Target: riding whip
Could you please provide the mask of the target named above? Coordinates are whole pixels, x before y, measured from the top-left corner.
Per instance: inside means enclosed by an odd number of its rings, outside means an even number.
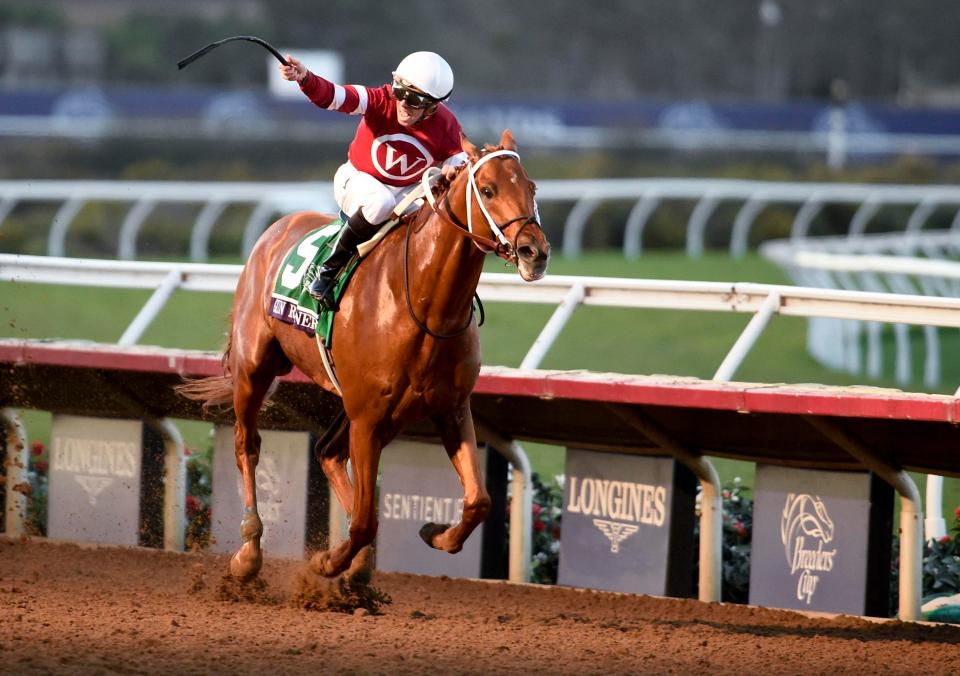
[[[178,69],[182,69],[215,48],[232,41],[248,41],[258,44],[275,56],[278,61],[284,65],[289,65],[288,61],[271,45],[261,38],[253,36],[233,36],[211,43],[178,62]]]

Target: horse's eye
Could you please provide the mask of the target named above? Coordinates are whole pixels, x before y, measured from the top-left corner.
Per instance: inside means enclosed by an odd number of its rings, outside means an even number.
[[[480,190],[481,194],[487,199],[492,199],[495,193],[491,186],[483,186]]]

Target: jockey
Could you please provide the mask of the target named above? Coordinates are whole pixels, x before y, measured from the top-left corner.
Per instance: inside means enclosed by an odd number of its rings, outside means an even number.
[[[326,308],[335,309],[333,293],[337,275],[356,253],[359,245],[371,238],[390,217],[397,204],[419,181],[424,171],[438,164],[448,181],[467,158],[461,147],[459,122],[443,103],[451,94],[454,82],[452,70],[443,58],[432,52],[420,51],[407,55],[393,72],[393,82],[376,88],[335,84],[312,73],[299,60],[287,55],[288,65],[279,67],[285,80],[298,82],[303,92],[316,106],[362,117],[348,152],[348,159],[336,172],[334,178],[334,198],[348,218],[332,253],[311,284],[308,292]]]

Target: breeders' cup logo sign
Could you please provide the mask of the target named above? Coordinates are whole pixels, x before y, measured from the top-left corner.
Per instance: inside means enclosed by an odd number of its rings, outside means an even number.
[[[622,481],[570,476],[569,501],[565,509],[569,513],[598,517],[591,521],[611,543],[610,553],[620,553],[620,544],[639,531],[639,524],[663,527],[666,515],[666,487]]]
[[[371,156],[372,162],[378,173],[387,178],[400,181],[407,180],[419,176],[424,170],[433,165],[434,160],[431,154],[423,144],[412,136],[403,133],[382,135],[371,144]]]
[[[806,494],[797,494],[789,493],[786,498],[780,524],[781,538],[791,575],[797,575],[796,598],[810,604],[822,574],[833,569],[837,548],[825,549],[834,539],[834,524],[828,513],[825,505],[819,498]]]
[[[135,443],[129,442],[55,436],[53,440],[51,470],[70,473],[88,495],[90,505],[96,505],[98,496],[112,484],[116,478],[132,478],[138,469],[138,460],[139,448]]]

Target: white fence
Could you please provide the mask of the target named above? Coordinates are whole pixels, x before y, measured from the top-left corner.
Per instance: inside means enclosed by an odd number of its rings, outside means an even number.
[[[702,282],[551,275],[530,284],[509,273],[482,273],[478,292],[486,301],[551,304],[558,307],[531,348],[522,366],[535,369],[579,305],[633,308],[649,308],[750,313],[756,315],[718,369],[725,374],[722,379],[730,379],[772,315],[793,316],[960,328],[960,298],[953,298],[746,283]],[[155,291],[124,333],[121,344],[134,344],[175,290],[234,292],[241,265],[117,261],[0,254],[0,281],[8,281],[151,289]]]
[[[730,380],[770,320],[776,314],[817,318],[828,318],[934,326],[960,327],[960,299],[742,283],[695,282],[554,276],[530,284],[514,275],[483,273],[478,291],[485,300],[554,304],[557,308],[528,352],[521,366],[535,369],[580,304],[613,307],[747,312],[753,316],[714,374],[714,380]],[[154,293],[124,333],[121,344],[134,344],[175,289],[233,292],[241,266],[163,263],[145,263],[8,255],[0,255],[0,281],[35,282],[156,289]],[[942,515],[942,478],[928,479],[926,537],[939,537],[946,531]],[[518,501],[529,491],[529,466],[520,447],[514,443],[514,474],[521,473],[527,479],[516,484],[525,488],[514,492],[515,510],[522,511]],[[915,513],[922,513],[915,483],[904,473],[903,483],[909,490],[901,495],[904,507],[909,503]],[[529,551],[530,523],[518,524],[517,548],[511,545],[511,561],[516,552]],[[719,484],[712,466],[704,460],[705,476],[701,476],[701,485],[710,485],[719,496]],[[706,560],[705,540],[701,539],[702,560]]]
[[[915,186],[771,182],[734,180],[641,178],[637,179],[539,180],[537,200],[542,204],[570,204],[563,226],[562,254],[573,257],[581,253],[586,232],[597,209],[609,203],[632,204],[623,226],[623,252],[629,259],[641,256],[645,230],[658,209],[668,204],[694,205],[684,226],[686,251],[692,256],[702,255],[711,219],[721,205],[739,205],[728,244],[730,253],[739,257],[748,251],[750,232],[764,209],[781,205],[795,210],[790,232],[792,240],[807,238],[815,218],[826,205],[840,204],[857,206],[849,227],[850,236],[861,235],[882,206],[910,207],[912,213],[903,225],[906,232],[919,232],[937,208],[960,209],[960,188],[949,186]],[[60,204],[49,229],[47,255],[65,256],[70,227],[85,205],[92,203],[121,203],[129,206],[120,228],[115,255],[124,261],[137,259],[137,236],[158,203],[202,204],[192,226],[189,256],[192,261],[207,261],[211,234],[226,208],[235,204],[250,206],[239,253],[245,259],[261,232],[280,214],[307,208],[335,214],[330,183],[275,183],[95,181],[0,181],[0,235],[5,221],[18,206],[29,203],[51,203]],[[956,211],[951,230],[960,231],[960,211]]]
[[[960,254],[960,230],[920,232],[910,228],[905,233],[815,238],[798,241],[781,240],[763,243],[761,254],[782,267],[794,282],[804,286],[885,293],[918,294],[934,297],[960,298],[960,263],[950,259]],[[810,321],[808,327],[808,350],[813,357],[829,368],[866,376],[875,380],[883,377],[884,360],[882,334],[885,329],[880,323],[817,318]],[[933,326],[923,326],[922,382],[928,388],[939,387],[942,379],[942,361],[939,330]],[[894,377],[899,384],[908,385],[913,379],[914,350],[906,324],[894,324],[892,328],[895,343]]]

